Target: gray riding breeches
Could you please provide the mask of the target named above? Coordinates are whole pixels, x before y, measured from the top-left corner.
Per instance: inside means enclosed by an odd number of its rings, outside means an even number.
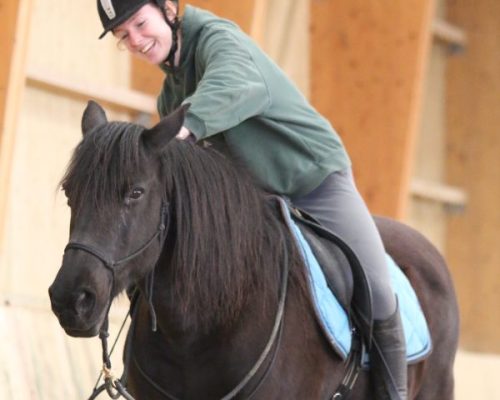
[[[306,195],[291,199],[292,204],[308,213],[346,242],[356,254],[366,272],[372,290],[373,302],[373,315],[375,319],[383,320],[392,315],[397,306],[389,275],[383,244],[373,219],[365,203],[356,187],[351,168],[331,173],[316,189]]]

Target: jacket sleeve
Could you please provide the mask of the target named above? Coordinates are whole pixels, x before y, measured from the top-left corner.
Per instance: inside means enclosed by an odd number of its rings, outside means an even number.
[[[230,129],[246,119],[264,112],[271,104],[269,92],[264,77],[254,61],[244,42],[233,33],[225,29],[207,28],[207,32],[203,33],[198,44],[196,55],[197,68],[201,71],[201,78],[194,93],[182,102],[191,104],[185,120],[185,126],[199,139],[206,138],[217,133]]]

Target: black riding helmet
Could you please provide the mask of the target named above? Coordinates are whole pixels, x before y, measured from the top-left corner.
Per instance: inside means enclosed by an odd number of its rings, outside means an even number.
[[[170,27],[172,31],[172,45],[170,51],[165,60],[167,62],[171,65],[174,65],[173,61],[178,45],[178,37],[177,33],[179,26],[179,20],[177,14],[172,22],[167,17],[165,9],[165,4],[166,0],[97,0],[97,6],[100,19],[104,29],[103,33],[99,36],[99,40],[115,28],[124,22],[144,5],[151,2],[152,3],[159,7],[163,14],[166,22]],[[177,0],[173,1],[178,4]]]

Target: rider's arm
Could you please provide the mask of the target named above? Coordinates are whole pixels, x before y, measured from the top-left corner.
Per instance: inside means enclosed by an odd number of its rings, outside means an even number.
[[[265,111],[270,105],[270,97],[264,77],[254,62],[246,43],[232,32],[218,28],[208,29],[201,37],[197,47],[196,56],[197,69],[203,74],[194,93],[182,102],[191,104],[186,116],[185,127],[199,140],[229,129],[249,118]]]

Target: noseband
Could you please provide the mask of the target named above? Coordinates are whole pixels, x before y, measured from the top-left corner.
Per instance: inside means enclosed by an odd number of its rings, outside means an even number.
[[[101,250],[89,245],[74,241],[70,241],[66,246],[64,252],[71,249],[81,250],[90,254],[101,261],[106,269],[110,270],[114,278],[115,267],[125,263],[135,258],[145,251],[154,241],[157,238],[164,233],[166,229],[165,220],[167,213],[167,205],[163,202],[162,202],[160,214],[160,220],[159,225],[156,231],[150,239],[136,250],[129,255],[115,261],[107,257]]]

